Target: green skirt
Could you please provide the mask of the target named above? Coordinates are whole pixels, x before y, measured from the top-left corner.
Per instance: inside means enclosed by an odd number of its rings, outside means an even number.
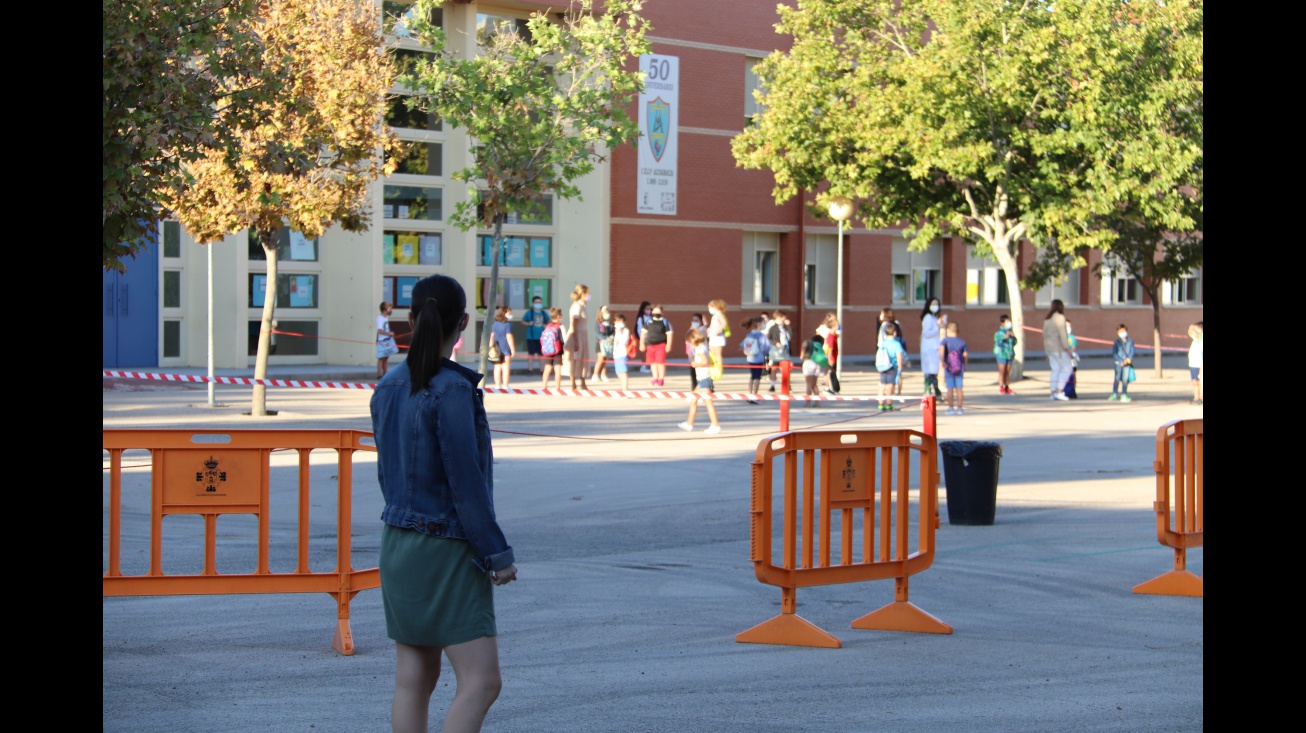
[[[470,544],[464,540],[432,537],[413,530],[384,524],[379,563],[382,596],[388,637],[396,641],[415,646],[449,646],[497,634],[493,601],[493,587],[489,577],[476,566]]]

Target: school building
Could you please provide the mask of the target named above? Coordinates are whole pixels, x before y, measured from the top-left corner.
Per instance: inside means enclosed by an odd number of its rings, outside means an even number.
[[[622,146],[580,182],[581,200],[547,199],[539,210],[505,223],[498,302],[506,302],[520,319],[534,294],[565,311],[575,284],[589,285],[591,324],[603,303],[632,320],[642,300],[661,305],[680,334],[712,298],[725,300],[732,328],[748,316],[780,309],[791,315],[796,341],[809,335],[836,306],[839,233],[833,220],[813,217],[799,199],[775,205],[770,172],[738,169],[729,146],[754,112],[752,64],[788,43],[775,32],[775,3],[750,0],[651,0],[645,6],[651,52],[640,60],[647,88],[629,111],[644,132],[637,146]],[[254,364],[263,299],[270,290],[277,295],[271,364],[374,364],[375,317],[382,299],[396,304],[391,319],[406,332],[408,293],[419,277],[441,272],[462,281],[477,312],[467,334],[478,339],[488,297],[490,230],[459,231],[446,218],[468,193],[450,174],[468,165],[469,136],[394,103],[388,121],[400,138],[418,144],[396,173],[372,186],[374,222],[367,232],[351,233],[334,228],[313,241],[287,230],[280,234],[277,283],[267,284],[265,252],[244,231],[209,246],[198,246],[176,222],[164,222],[159,243],[127,263],[127,274],[105,273],[104,368],[206,366],[211,316],[214,366],[239,369]],[[872,356],[878,312],[893,307],[913,350],[918,347],[921,307],[933,295],[979,352],[1012,306],[997,262],[974,257],[971,244],[956,238],[939,240],[922,252],[910,252],[900,230],[847,227],[843,242],[843,347],[847,356]],[[1020,295],[1026,325],[1038,328],[1053,297],[1064,301],[1082,350],[1107,349],[1118,324],[1126,323],[1140,346],[1151,344],[1152,308],[1136,281],[1120,273],[1093,274],[1092,262],[1063,284]],[[439,17],[451,41],[470,53],[490,33],[523,32],[533,10],[566,8],[567,0],[450,0]],[[1202,319],[1204,292],[1200,270],[1162,288],[1164,346],[1187,347],[1186,325]],[[401,35],[388,37],[403,51],[419,53],[422,47]],[[384,0],[377,11],[401,13],[410,2]],[[1041,352],[1041,336],[1026,332],[1027,350]],[[1032,262],[1034,250],[1026,245],[1021,262]]]

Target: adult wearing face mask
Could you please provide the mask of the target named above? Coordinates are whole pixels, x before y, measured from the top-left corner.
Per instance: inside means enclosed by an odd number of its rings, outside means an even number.
[[[527,325],[526,334],[528,357],[527,363],[528,369],[528,374],[536,373],[539,360],[542,356],[541,345],[541,336],[545,327],[549,321],[548,312],[543,308],[542,299],[538,296],[534,296],[531,307],[524,315],[522,322]]]
[[[933,395],[938,400],[944,396],[938,385],[938,376],[940,369],[939,349],[941,338],[941,328],[947,325],[947,315],[940,315],[941,303],[937,297],[930,297],[921,313],[922,325],[921,329],[920,360],[921,368],[925,381],[925,396]]]
[[[1065,386],[1072,372],[1073,364],[1071,353],[1072,349],[1064,311],[1064,304],[1062,300],[1054,299],[1043,324],[1043,332],[1044,350],[1049,362],[1051,373],[1049,380],[1051,400],[1070,400],[1065,393]]]

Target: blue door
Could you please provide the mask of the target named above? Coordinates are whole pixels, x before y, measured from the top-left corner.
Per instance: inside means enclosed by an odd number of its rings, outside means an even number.
[[[125,260],[127,271],[121,274],[111,271],[104,272],[102,302],[104,317],[103,346],[103,369],[128,369],[158,366],[158,299],[159,253],[155,242],[151,241],[135,257]]]

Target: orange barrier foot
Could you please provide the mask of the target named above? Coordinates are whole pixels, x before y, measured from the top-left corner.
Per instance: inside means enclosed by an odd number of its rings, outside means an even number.
[[[782,614],[736,635],[736,642],[830,648],[842,648],[842,641],[795,614],[789,613]]]
[[[953,628],[910,603],[905,601],[895,601],[852,622],[850,627],[856,629],[898,631],[944,634],[951,634]]]
[[[354,654],[354,645],[349,620],[343,618],[338,620],[338,624],[333,637],[333,641],[332,645],[335,650],[342,655],[349,656]]]
[[[1175,595],[1180,596],[1203,597],[1203,579],[1186,570],[1174,570],[1138,585],[1133,588],[1133,593],[1140,594]]]

